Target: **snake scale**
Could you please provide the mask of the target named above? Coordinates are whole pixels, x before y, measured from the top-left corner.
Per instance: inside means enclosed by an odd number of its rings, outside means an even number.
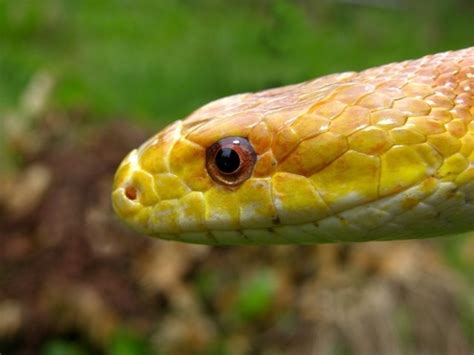
[[[159,238],[206,244],[307,244],[329,242],[407,239],[460,234],[474,230],[474,47],[430,55],[419,59],[390,64],[358,72],[347,72],[325,76],[298,84],[254,93],[246,93],[223,98],[203,106],[184,119],[174,122],[126,156],[116,172],[111,201],[118,216],[139,231]]]

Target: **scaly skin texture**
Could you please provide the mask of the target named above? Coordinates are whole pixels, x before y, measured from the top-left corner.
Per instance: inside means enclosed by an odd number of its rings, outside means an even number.
[[[162,238],[205,244],[310,243],[418,238],[456,234],[474,230],[474,47],[466,49],[427,56],[420,59],[386,65],[357,73],[349,72],[326,76],[299,84],[255,93],[240,94],[215,101],[197,110],[188,117],[169,126],[127,156],[119,167],[114,181],[112,198],[115,211],[123,219],[141,232]],[[237,187],[229,188],[216,183],[208,174],[205,164],[206,149],[221,138],[229,136],[247,137],[257,155],[257,160],[250,178]],[[131,186],[137,194],[131,200],[126,192]]]

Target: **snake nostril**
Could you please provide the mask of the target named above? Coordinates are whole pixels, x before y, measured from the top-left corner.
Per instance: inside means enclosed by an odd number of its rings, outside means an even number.
[[[126,197],[130,199],[131,200],[136,200],[137,198],[137,191],[135,187],[131,186],[127,186],[125,189],[125,193]]]

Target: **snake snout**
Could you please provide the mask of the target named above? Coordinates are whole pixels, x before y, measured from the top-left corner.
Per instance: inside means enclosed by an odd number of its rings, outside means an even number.
[[[119,217],[124,220],[133,227],[137,229],[143,230],[142,225],[147,218],[142,218],[141,213],[150,203],[146,190],[146,183],[150,178],[148,180],[143,178],[139,168],[136,149],[123,159],[118,169],[114,179],[112,197],[112,205],[114,210]]]

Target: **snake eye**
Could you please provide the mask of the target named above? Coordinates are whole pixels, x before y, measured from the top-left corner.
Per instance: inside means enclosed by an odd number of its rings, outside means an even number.
[[[256,160],[256,155],[251,145],[248,140],[242,137],[227,137],[220,140],[209,147],[206,152],[206,165],[208,172],[214,181],[227,186],[237,186],[251,176]]]

